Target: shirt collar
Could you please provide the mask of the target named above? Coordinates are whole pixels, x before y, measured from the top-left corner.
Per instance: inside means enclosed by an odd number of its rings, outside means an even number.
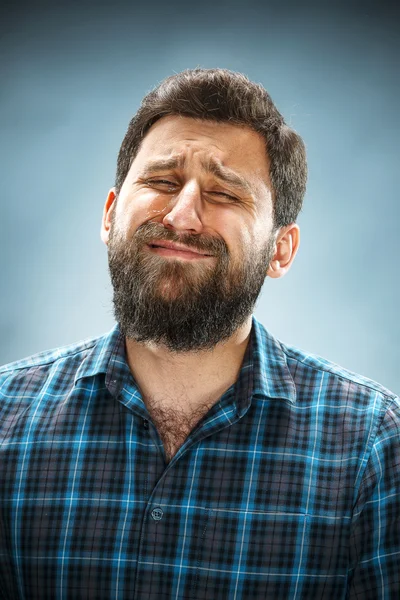
[[[263,325],[253,316],[251,336],[249,343],[248,351],[243,362],[242,369],[251,367],[252,373],[252,393],[253,397],[257,395],[260,399],[279,398],[287,400],[294,404],[296,400],[296,388],[291,374],[287,364],[287,359],[281,342],[265,329]],[[91,377],[103,372],[106,376],[106,384],[112,394],[117,394],[122,386],[123,380],[130,372],[126,359],[125,348],[125,341],[117,323],[107,334],[97,339],[95,344],[89,351],[77,372],[75,382],[84,377]]]
[[[76,373],[75,380],[75,384],[79,380],[86,377],[92,377],[102,373],[107,375],[110,368],[115,362],[118,356],[121,361],[122,355],[123,337],[120,332],[119,324],[117,323],[108,333],[96,339],[93,347],[89,350]],[[110,377],[106,377],[112,379],[113,370],[111,367],[110,372]],[[125,351],[122,356],[125,358]]]
[[[276,338],[253,316],[252,320],[253,346],[252,354],[254,365],[254,373],[253,396],[256,395],[266,398],[279,398],[289,400],[293,405],[296,401],[296,389],[295,384],[287,363],[287,357],[283,349],[283,344]]]

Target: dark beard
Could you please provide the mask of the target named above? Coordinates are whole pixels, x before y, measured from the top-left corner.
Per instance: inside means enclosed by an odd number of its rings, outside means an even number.
[[[158,223],[148,222],[139,227],[131,241],[123,239],[116,230],[113,220],[111,228],[108,249],[109,270],[114,291],[113,298],[115,317],[124,335],[139,342],[150,342],[163,345],[170,351],[183,352],[209,350],[230,337],[251,315],[265,279],[268,266],[273,254],[274,240],[272,234],[262,253],[249,252],[247,256],[243,255],[239,266],[233,270],[227,246],[222,239],[204,235],[200,237],[189,234],[179,236]],[[212,254],[215,258],[190,262],[164,258],[147,250],[145,244],[155,239],[172,241]]]

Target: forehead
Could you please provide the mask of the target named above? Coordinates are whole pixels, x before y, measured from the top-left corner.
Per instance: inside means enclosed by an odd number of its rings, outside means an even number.
[[[262,179],[270,188],[269,171],[270,162],[266,151],[265,141],[262,136],[248,127],[222,122],[209,121],[175,115],[164,117],[156,122],[150,129],[144,138],[139,151],[132,166],[143,166],[150,160],[157,158],[167,158],[179,156],[190,155],[191,160],[182,161],[182,165],[189,166],[197,157],[203,166],[208,160],[213,160],[251,179]]]

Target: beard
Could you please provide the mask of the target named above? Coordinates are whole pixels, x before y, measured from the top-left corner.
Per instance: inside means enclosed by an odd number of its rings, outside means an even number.
[[[200,236],[188,234],[180,235],[158,223],[147,222],[140,226],[130,240],[126,240],[117,229],[112,218],[108,248],[108,261],[113,290],[114,315],[123,335],[138,342],[150,342],[161,345],[174,352],[196,352],[213,349],[216,345],[231,337],[245,322],[252,313],[266,276],[267,269],[274,253],[274,236],[271,235],[261,252],[250,249],[236,259],[237,265],[233,263],[226,243],[220,238],[204,235]],[[184,244],[188,247],[215,256],[210,259],[201,259],[190,261],[164,257],[150,251],[146,245],[155,239]]]

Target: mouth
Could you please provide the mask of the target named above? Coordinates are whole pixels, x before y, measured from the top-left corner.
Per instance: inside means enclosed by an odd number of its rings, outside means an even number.
[[[179,258],[187,260],[196,260],[209,258],[213,258],[213,256],[196,250],[187,248],[187,247],[172,243],[170,242],[159,241],[147,244],[150,251],[161,256]]]

